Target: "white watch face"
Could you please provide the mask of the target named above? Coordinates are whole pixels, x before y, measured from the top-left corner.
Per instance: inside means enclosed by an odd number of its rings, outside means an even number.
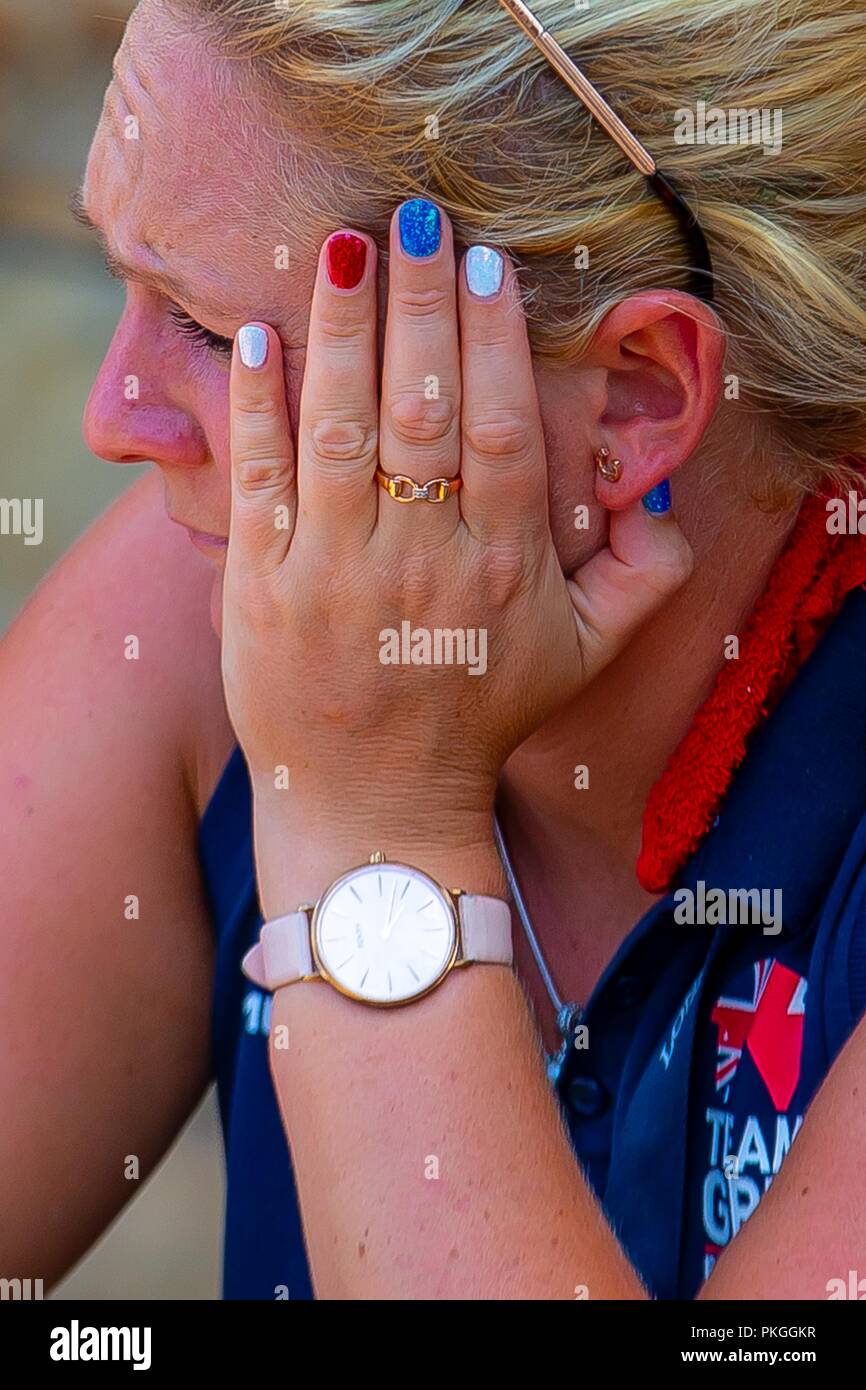
[[[442,978],[455,956],[457,943],[456,923],[450,902],[433,880],[419,871],[403,865],[383,863],[358,868],[332,885],[320,902],[313,917],[313,949],[321,972],[343,992],[370,1003],[399,1004],[426,992]]]

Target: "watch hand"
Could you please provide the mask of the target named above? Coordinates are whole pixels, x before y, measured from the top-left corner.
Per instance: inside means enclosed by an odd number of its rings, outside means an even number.
[[[381,939],[387,941],[390,937],[393,926],[392,917],[397,887],[396,881],[392,893],[392,897],[389,909],[388,918],[387,922],[380,932]]]
[[[383,931],[383,939],[387,940],[390,936],[394,927],[405,909],[405,903],[398,911],[393,920],[388,923],[386,935]]]

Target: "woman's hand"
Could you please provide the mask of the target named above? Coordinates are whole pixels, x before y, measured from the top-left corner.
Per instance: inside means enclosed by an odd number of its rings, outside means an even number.
[[[362,234],[338,233],[323,247],[317,274],[295,456],[286,409],[281,346],[273,329],[257,324],[241,331],[232,366],[232,518],[224,592],[224,675],[229,711],[251,770],[259,817],[303,821],[313,833],[369,850],[441,849],[488,839],[497,776],[510,753],[600,670],[690,571],[690,552],[674,520],[650,516],[640,504],[611,516],[610,545],[566,582],[551,540],[544,445],[527,336],[514,268],[506,262],[500,288],[485,298],[469,289],[465,262],[455,278],[452,232],[443,214],[439,249],[417,258],[402,248],[397,214],[391,232],[388,316],[380,403],[377,381],[376,247]],[[443,502],[398,503],[376,480],[376,469],[418,481],[461,477],[461,490]],[[410,230],[435,231],[435,213],[417,205],[404,218]],[[487,289],[496,284],[496,259],[475,250]],[[335,287],[328,268],[344,283],[362,271],[354,288]]]

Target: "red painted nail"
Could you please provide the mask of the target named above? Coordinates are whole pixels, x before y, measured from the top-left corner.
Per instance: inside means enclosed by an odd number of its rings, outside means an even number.
[[[355,288],[363,278],[367,253],[367,244],[363,239],[349,232],[338,232],[330,237],[327,247],[327,271],[330,282],[334,287],[346,290]]]

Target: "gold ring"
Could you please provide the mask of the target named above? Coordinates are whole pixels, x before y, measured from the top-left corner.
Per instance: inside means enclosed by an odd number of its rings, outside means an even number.
[[[420,484],[406,475],[390,475],[378,468],[375,475],[378,482],[395,501],[402,503],[421,501],[438,504],[444,502],[458,491],[462,484],[462,478],[436,478],[425,484]]]

